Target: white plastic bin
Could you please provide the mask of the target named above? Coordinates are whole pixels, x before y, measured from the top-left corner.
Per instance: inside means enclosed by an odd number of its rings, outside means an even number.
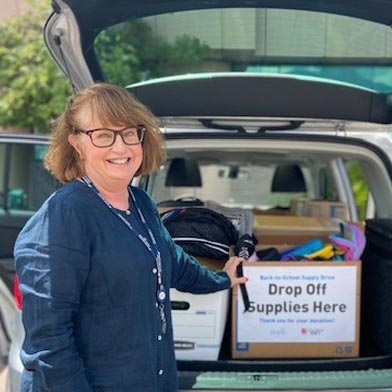
[[[217,360],[219,355],[227,317],[229,301],[229,290],[222,291],[210,294],[197,295],[180,292],[172,288],[170,292],[172,306],[177,302],[185,308],[181,310],[172,310],[175,353],[178,360]]]

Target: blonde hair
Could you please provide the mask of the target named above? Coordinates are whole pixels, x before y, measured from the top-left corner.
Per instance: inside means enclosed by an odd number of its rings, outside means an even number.
[[[81,91],[70,100],[62,114],[53,122],[52,133],[52,140],[45,158],[45,166],[60,182],[67,182],[84,175],[80,157],[68,140],[69,135],[77,133],[80,112],[87,107],[94,119],[98,119],[103,126],[125,126],[130,124],[137,125],[143,125],[146,129],[142,145],[143,153],[143,161],[135,176],[151,173],[159,168],[164,161],[166,156],[164,148],[162,135],[155,118],[148,108],[141,103],[129,92],[124,88],[104,83],[97,83]]]

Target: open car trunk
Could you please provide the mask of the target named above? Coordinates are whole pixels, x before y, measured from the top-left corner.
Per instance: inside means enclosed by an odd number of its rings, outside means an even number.
[[[392,387],[392,325],[390,288],[392,287],[392,219],[373,219],[366,222],[367,246],[361,258],[362,263],[359,355],[355,358],[325,358],[269,358],[233,359],[231,350],[233,337],[232,324],[232,306],[230,304],[218,361],[190,360],[179,360],[178,365],[181,390],[201,390],[219,388],[219,390],[233,389],[237,390],[250,389],[299,389],[314,390],[321,387],[327,389],[353,388],[357,390]]]
[[[230,351],[232,335],[231,321],[232,317],[230,306],[218,361],[188,360],[178,361],[178,365],[181,390],[203,390],[211,388],[230,389],[302,389],[311,390],[319,388],[332,389],[351,388],[361,390],[392,387],[392,326],[390,289],[392,277],[392,249],[391,245],[392,227],[392,219],[374,220],[367,221],[367,245],[362,257],[360,343],[359,356],[355,358],[305,358],[295,359],[291,358],[233,359]]]
[[[389,245],[392,234],[392,196],[391,141],[388,135],[391,122],[391,24],[392,0],[326,1],[302,0],[252,1],[138,0],[54,0],[54,10],[45,27],[45,40],[52,56],[77,91],[99,80],[125,86],[157,115],[166,134],[169,162],[180,158],[205,164],[208,184],[194,186],[167,181],[161,175],[166,169],[136,181],[150,193],[159,204],[164,201],[169,207],[194,205],[208,199],[226,206],[263,209],[268,203],[261,191],[248,184],[261,184],[279,164],[295,164],[307,170],[306,180],[312,182],[313,192],[306,192],[306,197],[346,203],[348,213],[345,219],[359,223],[371,216],[382,220],[368,221],[366,227],[367,246],[361,258],[360,297],[357,316],[358,355],[347,357],[338,355],[306,357],[299,355],[235,359],[232,352],[233,328],[232,294],[227,295],[227,315],[218,319],[223,327],[220,349],[215,360],[198,359],[178,360],[181,390],[373,390],[392,389],[392,333],[390,289],[392,285],[392,259]],[[372,214],[359,216],[345,165],[351,159],[357,160],[375,207]],[[190,333],[204,326],[187,322],[182,327]],[[191,188],[191,199],[182,198],[183,188]],[[213,191],[226,192],[225,199],[213,197]],[[183,338],[180,344],[185,352],[191,345]],[[323,181],[332,172],[332,182]],[[285,211],[277,204],[275,213]],[[244,196],[242,202],[236,199],[237,194]],[[237,179],[239,185],[230,189]]]
[[[287,389],[315,390],[319,388],[361,390],[392,387],[392,326],[390,290],[392,286],[392,218],[368,218],[363,226],[355,208],[350,211],[348,207],[340,217],[347,221],[355,221],[362,227],[366,237],[366,247],[360,259],[360,277],[358,283],[360,290],[357,316],[359,347],[357,356],[343,357],[340,352],[326,357],[316,354],[309,358],[300,353],[297,358],[291,351],[289,356],[263,353],[260,357],[240,358],[233,354],[233,292],[228,294],[227,314],[216,312],[215,317],[224,314],[225,320],[219,352],[215,360],[202,358],[203,345],[192,345],[192,338],[185,339],[184,334],[176,341],[176,327],[194,337],[201,324],[194,318],[192,323],[182,318],[176,326],[176,315],[181,311],[181,301],[189,302],[191,311],[203,313],[203,307],[195,296],[194,303],[188,294],[176,293],[172,298],[175,345],[179,357],[178,366],[181,390],[204,390]],[[170,133],[171,128],[168,124],[168,160],[178,168],[179,161],[184,158],[200,165],[202,178],[205,183],[200,185],[200,178],[196,176],[196,185],[189,182],[185,172],[181,172],[182,178],[171,178],[170,164],[146,184],[146,189],[152,193],[161,212],[184,206],[188,208],[209,208],[215,204],[205,200],[204,195],[212,196],[211,190],[202,191],[213,182],[215,187],[220,190],[215,197],[222,198],[223,181],[233,183],[250,171],[261,165],[262,155],[271,167],[278,162],[297,162],[306,174],[306,165],[312,166],[318,158],[320,167],[324,159],[321,150],[326,148],[324,143],[338,143],[333,147],[329,146],[326,161],[332,156],[339,161],[340,157],[356,157],[365,170],[366,176],[374,178],[369,184],[369,194],[375,195],[377,215],[388,216],[388,201],[376,195],[377,190],[384,195],[389,192],[380,183],[388,184],[378,176],[376,167],[369,163],[368,151],[376,152],[373,146],[358,139],[344,138],[344,145],[339,137],[273,135],[267,136],[250,136],[253,147],[246,147],[245,136],[209,136],[201,133],[194,146],[192,137],[184,138],[174,132]],[[328,234],[312,232],[312,227],[301,229],[307,235],[294,235],[284,228],[296,220],[306,226],[313,218],[323,223],[326,217],[295,217],[292,209],[279,206],[270,210],[253,208],[254,219],[263,222],[262,231],[253,230],[261,245],[276,244],[276,237],[282,244],[294,244],[320,235],[327,241]],[[166,200],[160,201],[160,193],[165,200],[171,192],[174,196],[187,191],[195,198],[182,198],[170,203]],[[273,226],[268,226],[269,222],[284,222],[280,228],[282,233],[274,237]],[[183,359],[187,351],[201,348],[198,358]],[[304,140],[315,145],[308,148],[307,160],[301,156],[301,148],[305,149]],[[389,166],[386,156],[378,151],[376,155],[384,162],[388,177]],[[211,166],[220,172],[221,179],[208,177],[213,170]],[[222,268],[225,262],[219,261],[213,265],[205,264],[214,269]],[[238,188],[230,190],[233,201],[237,201]],[[242,209],[234,206],[221,209],[222,213],[232,210],[237,211]],[[248,181],[254,182],[264,177],[252,175]],[[230,138],[232,147],[226,151],[226,138]],[[332,227],[340,220],[335,218],[328,220]],[[278,151],[274,152],[273,142],[280,142]],[[166,176],[167,188],[161,188],[164,181],[160,176]],[[211,152],[215,143],[225,145]],[[248,187],[242,178],[242,192]],[[350,198],[346,196],[346,206],[351,204]],[[259,157],[253,164],[251,157]],[[236,170],[223,170],[226,166]],[[204,259],[196,256],[203,265]],[[275,350],[267,345],[265,350]],[[263,147],[258,151],[257,142]],[[369,149],[366,154],[359,151]],[[241,167],[242,159],[247,163]],[[281,265],[285,268],[285,262],[280,261]],[[315,298],[323,299],[321,294]],[[250,275],[250,280],[257,278]]]

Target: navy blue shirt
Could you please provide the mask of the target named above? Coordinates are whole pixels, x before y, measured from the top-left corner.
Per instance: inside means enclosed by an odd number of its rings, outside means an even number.
[[[178,390],[173,341],[170,299],[165,299],[165,310],[168,323],[167,333],[163,334],[157,299],[157,272],[155,260],[146,247],[88,186],[78,181],[73,181],[54,193],[28,222],[17,239],[15,249],[16,267],[23,299],[22,317],[26,333],[21,355],[25,370],[23,374],[21,391],[82,392],[174,392]],[[161,253],[164,286],[194,293],[207,293],[230,288],[230,279],[225,272],[214,273],[202,266],[174,243],[161,221],[155,205],[147,194],[138,188],[132,188],[138,204],[157,241]],[[133,205],[131,215],[125,217],[144,234],[145,230]]]

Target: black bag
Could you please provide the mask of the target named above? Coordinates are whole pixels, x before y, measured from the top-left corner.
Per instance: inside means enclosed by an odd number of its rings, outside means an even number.
[[[366,221],[365,236],[366,234],[366,247],[362,257],[362,278],[361,311],[361,345],[366,354],[374,355],[379,354],[392,354],[392,271],[392,220],[385,218],[371,219]]]
[[[230,246],[234,245],[238,238],[238,234],[232,222],[223,215],[206,208],[198,208],[179,208],[171,210],[161,214],[162,220],[167,229],[175,242],[179,245],[188,253],[194,256],[206,257],[223,260],[228,259],[230,251]]]

